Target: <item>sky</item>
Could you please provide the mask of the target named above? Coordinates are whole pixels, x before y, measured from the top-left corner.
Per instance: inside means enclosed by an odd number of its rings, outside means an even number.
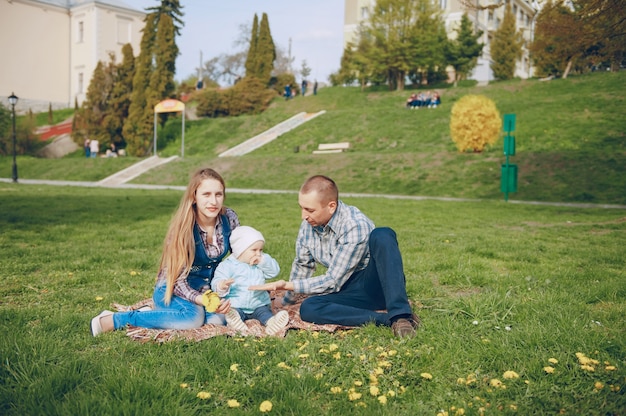
[[[242,49],[233,45],[240,34],[240,25],[247,24],[250,28],[256,12],[260,22],[263,13],[267,13],[271,32],[274,43],[287,52],[291,38],[291,55],[294,59],[294,69],[299,70],[304,59],[311,70],[310,80],[317,79],[320,83],[328,81],[328,76],[338,70],[343,49],[343,34],[344,2],[338,0],[179,0],[182,7],[184,26],[176,40],[180,53],[176,63],[176,79],[180,81],[197,72],[202,51],[202,63],[222,54],[229,54]],[[158,6],[161,0],[126,0],[126,3],[140,9]]]

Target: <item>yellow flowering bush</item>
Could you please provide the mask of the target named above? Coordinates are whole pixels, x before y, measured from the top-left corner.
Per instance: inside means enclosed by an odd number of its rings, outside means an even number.
[[[500,114],[494,102],[490,99],[481,95],[466,95],[457,101],[453,106],[451,112],[450,129],[451,137],[460,152],[464,152],[469,150],[475,152],[482,152],[486,146],[494,143],[498,140],[502,126],[502,122]]]

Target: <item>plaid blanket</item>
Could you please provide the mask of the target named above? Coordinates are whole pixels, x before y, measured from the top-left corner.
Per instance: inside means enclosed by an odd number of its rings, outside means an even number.
[[[208,324],[196,329],[185,330],[163,329],[151,329],[129,326],[127,330],[127,336],[136,341],[145,342],[153,341],[164,342],[176,340],[201,341],[212,337],[224,335],[231,336],[247,335],[257,337],[266,337],[265,328],[258,320],[251,319],[244,322],[248,328],[247,334],[241,334],[229,327],[220,325]],[[285,337],[288,329],[297,329],[311,331],[321,331],[334,332],[338,330],[354,329],[352,327],[330,324],[315,324],[303,321],[300,317],[299,311],[301,302],[307,297],[303,295],[298,296],[294,304],[286,306],[277,305],[276,299],[281,300],[284,293],[280,290],[269,292],[272,300],[272,308],[275,314],[280,308],[288,311],[290,319],[286,327],[277,333],[275,337]],[[113,307],[119,311],[128,311],[138,309],[144,306],[153,306],[152,299],[146,299],[129,306],[113,303]]]

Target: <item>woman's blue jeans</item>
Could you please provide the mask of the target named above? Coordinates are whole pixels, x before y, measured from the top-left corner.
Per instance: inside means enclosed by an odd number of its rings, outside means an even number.
[[[360,326],[371,322],[380,325],[390,326],[394,317],[412,314],[406,291],[406,285],[402,259],[395,232],[390,228],[376,228],[371,232],[369,240],[370,260],[365,269],[355,272],[338,292],[310,297],[304,300],[300,309],[300,316],[305,321],[320,324],[336,324],[350,326]],[[386,310],[386,312],[376,312],[379,310]]]
[[[166,286],[164,283],[156,286],[153,294],[154,308],[152,311],[138,311],[120,312],[114,313],[113,318],[115,330],[129,325],[146,328],[157,329],[178,329],[182,330],[199,328],[206,323],[210,324],[225,325],[225,315],[205,312],[204,306],[197,305],[182,298],[176,296],[172,296],[169,306],[165,304],[165,298]]]

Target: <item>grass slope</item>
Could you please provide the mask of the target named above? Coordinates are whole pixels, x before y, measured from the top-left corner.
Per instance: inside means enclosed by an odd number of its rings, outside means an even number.
[[[516,144],[518,153],[509,160],[519,166],[518,192],[510,195],[510,199],[544,201],[626,204],[626,99],[626,70],[618,73],[597,73],[546,82],[523,80],[493,83],[484,87],[469,86],[454,88],[447,86],[441,88],[443,103],[439,109],[406,110],[403,106],[409,91],[391,92],[376,87],[363,92],[356,88],[323,88],[317,96],[299,97],[287,102],[278,98],[264,114],[224,119],[187,121],[185,138],[185,158],[152,171],[133,182],[184,185],[191,170],[202,165],[215,166],[227,179],[230,187],[295,190],[308,175],[323,172],[335,178],[344,192],[375,193],[491,199],[504,199],[500,189],[500,167],[504,160],[501,139],[491,148],[481,154],[458,153],[449,135],[450,110],[455,101],[467,94],[482,94],[494,100],[501,114],[514,113],[517,118]],[[75,157],[63,160],[42,160],[19,158],[20,176],[27,178],[98,180],[135,159],[88,161]],[[273,142],[243,157],[217,158],[219,153],[302,111],[314,112],[326,109],[325,114],[282,136]],[[159,154],[166,156],[180,153],[180,119],[171,121],[159,135]],[[350,151],[342,154],[316,155],[311,154],[318,144],[348,140],[352,146]],[[10,177],[10,159],[4,157],[0,162],[0,171]],[[178,138],[166,144],[166,137]]]

